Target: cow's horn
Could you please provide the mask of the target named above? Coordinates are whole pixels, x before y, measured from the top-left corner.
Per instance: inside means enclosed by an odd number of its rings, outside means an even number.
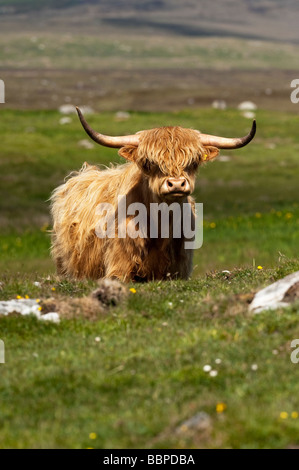
[[[89,125],[85,119],[80,109],[76,107],[77,112],[82,125],[88,135],[97,143],[104,146],[108,147],[119,148],[123,147],[127,145],[138,145],[140,137],[140,135],[134,134],[136,135],[118,136],[107,136],[99,133],[93,130]]]
[[[239,138],[226,138],[218,136],[211,135],[199,133],[200,141],[204,146],[214,146],[220,149],[235,149],[240,148],[245,146],[254,138],[256,131],[256,122],[254,119],[250,133],[247,136]]]

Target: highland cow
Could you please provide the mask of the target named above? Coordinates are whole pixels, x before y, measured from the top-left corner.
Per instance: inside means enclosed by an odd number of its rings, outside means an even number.
[[[85,131],[95,142],[108,147],[119,148],[119,154],[129,162],[118,166],[102,170],[96,166],[91,166],[85,163],[80,171],[73,175],[53,192],[51,210],[53,219],[52,254],[57,266],[58,274],[80,279],[85,278],[97,279],[104,278],[116,278],[126,282],[133,281],[144,281],[177,278],[187,279],[191,275],[193,251],[184,247],[186,236],[175,237],[173,233],[174,221],[170,216],[169,234],[166,238],[161,236],[162,227],[160,222],[157,237],[151,238],[149,229],[145,229],[146,233],[137,237],[120,236],[117,223],[115,236],[100,237],[97,232],[98,216],[97,206],[106,203],[112,205],[116,222],[118,218],[118,201],[124,197],[126,208],[137,202],[143,204],[148,210],[153,203],[169,206],[175,202],[181,206],[186,205],[190,207],[193,228],[195,223],[194,202],[190,195],[194,189],[196,172],[201,163],[215,159],[221,149],[236,149],[247,145],[255,135],[256,125],[254,120],[250,133],[246,137],[238,138],[225,138],[201,133],[196,130],[179,127],[164,127],[141,131],[133,135],[114,137],[102,135],[91,128],[77,107],[78,114]],[[131,213],[124,221],[126,228],[135,219]]]

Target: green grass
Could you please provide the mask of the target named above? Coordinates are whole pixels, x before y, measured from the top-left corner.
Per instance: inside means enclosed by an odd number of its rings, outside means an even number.
[[[299,412],[298,366],[290,361],[290,340],[299,337],[298,303],[287,309],[254,316],[248,312],[247,298],[261,287],[299,269],[298,253],[299,219],[298,192],[298,117],[293,114],[261,111],[257,112],[258,133],[254,141],[245,149],[221,153],[230,157],[230,162],[213,162],[200,170],[195,193],[196,201],[204,203],[204,245],[196,252],[193,278],[189,281],[156,282],[136,286],[136,294],[131,293],[125,303],[112,309],[94,322],[83,320],[62,320],[60,324],[41,323],[33,318],[5,317],[0,318],[0,338],[4,340],[6,349],[6,364],[0,364],[0,448],[7,448],[135,448],[195,447],[274,448],[298,446],[299,420],[291,417],[293,411]],[[4,300],[26,295],[37,298],[86,295],[96,284],[92,282],[65,281],[57,279],[49,253],[49,207],[47,201],[51,192],[70,171],[79,169],[84,161],[107,164],[120,161],[116,151],[98,147],[88,150],[78,147],[78,141],[86,138],[75,115],[71,124],[61,126],[58,112],[19,111],[1,110],[0,191],[1,232],[0,241],[0,298]],[[129,121],[117,122],[111,112],[89,117],[91,125],[104,133],[122,134],[165,124],[176,124],[226,136],[243,135],[248,132],[251,123],[234,110],[218,111],[206,109],[173,113],[131,113]],[[195,431],[180,435],[174,431],[182,422],[200,411],[206,411],[211,417],[211,428],[206,432]],[[202,370],[206,363],[218,371],[217,377],[211,377]],[[226,403],[224,413],[216,413],[216,403]],[[279,418],[282,411],[288,412],[288,419]],[[88,437],[93,431],[97,436],[94,441]],[[225,269],[232,270],[230,275],[221,272]]]
[[[290,413],[299,410],[298,366],[290,362],[290,340],[298,336],[298,305],[283,311],[269,312],[254,316],[248,313],[247,304],[237,299],[236,294],[250,291],[298,268],[299,262],[288,262],[278,269],[264,273],[253,270],[236,270],[229,280],[221,273],[188,282],[152,283],[137,287],[136,295],[131,293],[126,305],[115,309],[95,322],[81,321],[62,321],[60,325],[42,324],[34,319],[13,317],[1,319],[1,336],[6,346],[6,365],[1,365],[0,410],[1,433],[0,442],[1,448],[82,448],[195,447],[272,448],[298,444],[299,421],[291,418]],[[176,435],[175,430],[186,419],[199,411],[205,411],[211,416],[212,426],[208,435],[197,432]],[[53,279],[42,282],[40,295],[47,295],[56,284],[56,295],[70,293],[68,283],[58,283]],[[218,371],[217,377],[211,377],[202,370],[206,363]],[[36,289],[27,276],[26,293],[37,295]],[[13,277],[6,279],[5,292],[10,292],[16,282]],[[216,413],[216,403],[225,403],[227,407],[222,415]],[[78,295],[91,288],[82,282],[75,290]],[[289,418],[283,421],[279,416],[282,411],[289,413]],[[92,431],[98,436],[94,441],[88,437]],[[258,370],[252,370],[252,364],[258,364]],[[221,359],[221,364],[214,363],[217,358]]]
[[[124,36],[115,32],[103,35],[76,32],[59,35],[51,32],[27,32],[13,33],[7,31],[0,36],[1,40],[0,60],[2,68],[25,69],[72,69],[80,71],[85,70],[122,69],[126,70],[131,69],[179,69],[197,70],[208,68],[212,70],[223,70],[231,69],[248,70],[256,69],[265,70],[272,68],[283,70],[298,70],[299,64],[296,44],[267,41],[259,42],[251,40],[217,36],[213,37],[164,37],[152,35],[146,38],[140,34],[132,32]]]

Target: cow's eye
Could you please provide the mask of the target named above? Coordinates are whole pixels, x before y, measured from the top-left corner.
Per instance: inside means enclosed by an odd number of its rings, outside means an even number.
[[[151,172],[151,174],[155,173],[158,169],[158,166],[154,163],[147,160],[145,160],[142,164],[142,168],[145,173],[150,174]]]
[[[143,170],[147,173],[150,173],[152,170],[152,164],[147,160],[145,160],[142,165]]]
[[[198,167],[198,162],[193,162],[185,169],[188,171],[196,171]]]

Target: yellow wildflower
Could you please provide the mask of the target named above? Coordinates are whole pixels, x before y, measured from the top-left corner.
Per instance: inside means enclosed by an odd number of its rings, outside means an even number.
[[[89,438],[94,440],[95,439],[97,438],[97,434],[93,432],[89,434]]]
[[[294,411],[291,413],[291,417],[294,419],[297,419],[299,415],[298,416],[298,412]]]
[[[218,403],[217,402],[216,408],[216,412],[218,413],[222,413],[227,407],[228,406],[224,403],[220,403],[222,402]]]
[[[134,294],[137,292],[135,288],[130,288],[130,290],[129,288],[130,292],[132,292]]]
[[[280,413],[280,418],[283,419],[287,419],[288,417],[288,413],[284,411]]]

